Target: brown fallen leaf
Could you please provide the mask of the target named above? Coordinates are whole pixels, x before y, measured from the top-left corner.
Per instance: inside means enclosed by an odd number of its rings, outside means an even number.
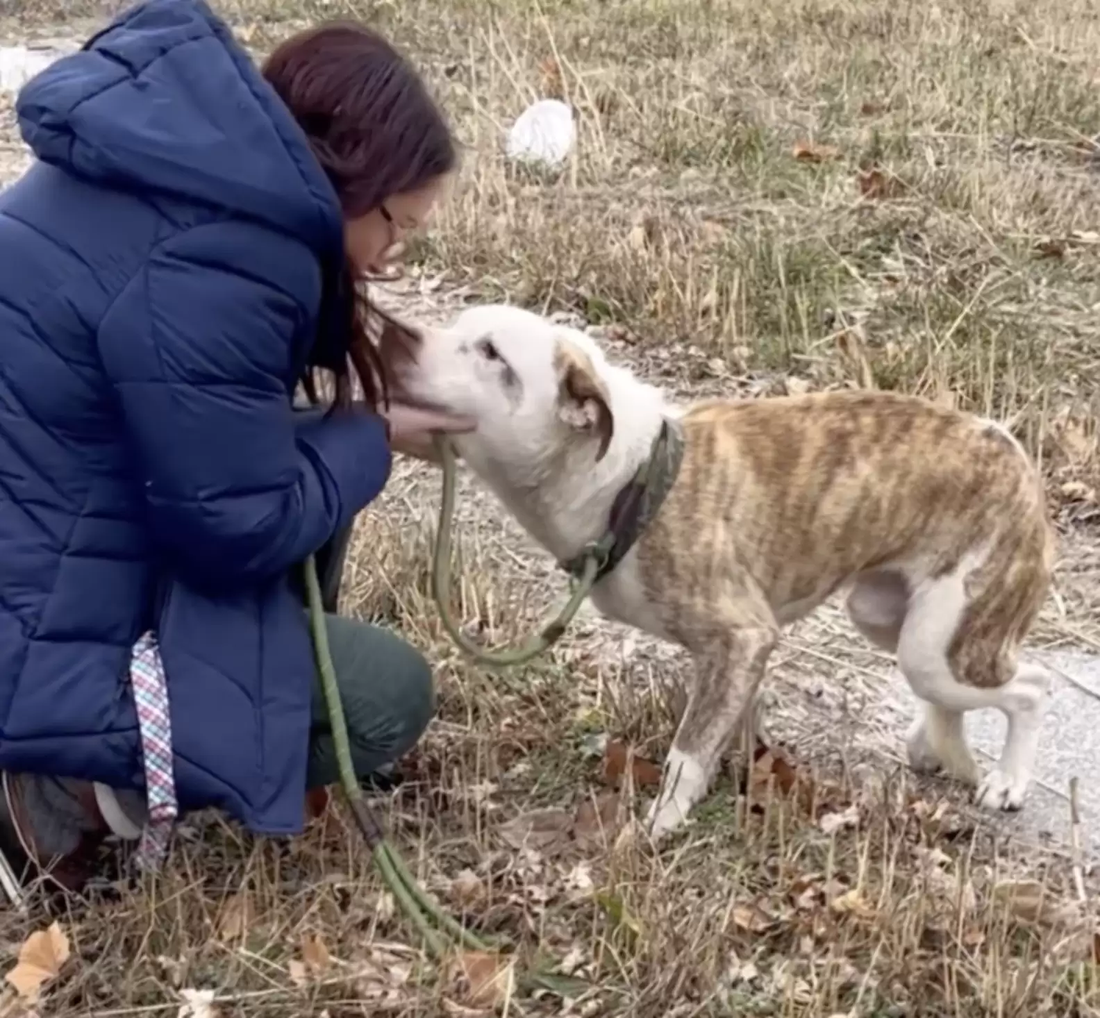
[[[446,978],[459,1003],[469,1007],[484,1009],[503,1008],[515,993],[514,959],[486,952],[467,951],[454,954],[445,966]]]
[[[450,882],[449,893],[451,898],[464,908],[471,908],[481,905],[487,898],[487,891],[483,880],[470,869],[464,869]]]
[[[58,922],[54,921],[47,929],[33,932],[21,946],[16,964],[5,976],[6,981],[15,988],[20,997],[29,1002],[37,1001],[42,986],[57,977],[70,954],[70,947],[68,939]]]
[[[572,827],[573,836],[581,847],[588,849],[602,847],[605,843],[612,843],[625,822],[625,811],[622,807],[618,794],[612,791],[604,791],[593,797],[584,798],[577,810]]]
[[[825,896],[824,880],[823,875],[815,873],[806,875],[795,880],[790,889],[789,894],[790,899],[795,908],[801,911],[816,911],[822,903]]]
[[[225,901],[218,916],[217,931],[218,939],[224,942],[232,940],[239,940],[244,936],[252,922],[252,901],[246,893],[231,894]]]
[[[499,828],[500,837],[512,847],[518,849],[529,848],[544,852],[548,852],[559,849],[568,844],[574,818],[566,810],[546,809],[519,815]]]
[[[880,114],[886,111],[887,105],[882,102],[871,100],[866,100],[861,103],[859,113],[864,116],[872,116]]]
[[[1092,936],[1092,961],[1094,965],[1100,965],[1100,930],[1094,930]]]
[[[301,945],[302,960],[305,965],[308,974],[315,977],[321,975],[329,966],[331,962],[330,952],[319,935],[308,933],[302,936]]]
[[[1066,251],[1067,245],[1064,239],[1048,238],[1037,243],[1034,248],[1037,258],[1063,258]]]
[[[767,796],[769,781],[778,794],[784,797],[790,796],[799,783],[798,775],[791,763],[776,751],[768,749],[754,762],[750,777],[751,793],[754,800]]]
[[[862,919],[869,919],[874,917],[875,911],[858,889],[852,889],[835,898],[830,903],[830,907],[835,913],[852,915]]]
[[[984,931],[979,927],[975,925],[968,925],[962,929],[960,936],[960,941],[963,946],[969,948],[976,948],[980,947],[985,943],[986,935]]]
[[[899,178],[893,174],[880,168],[874,167],[858,171],[857,176],[858,189],[862,197],[868,200],[890,200],[898,198],[904,195],[908,189],[905,183]]]
[[[937,803],[931,803],[912,797],[905,808],[918,820],[928,833],[937,838],[957,838],[969,829],[957,812],[953,811],[950,801],[945,799]]]
[[[798,141],[792,149],[792,156],[797,160],[805,162],[820,163],[837,159],[841,155],[838,147],[806,141]]]
[[[750,933],[761,934],[766,932],[774,927],[777,921],[771,914],[757,904],[742,904],[734,907],[731,914],[731,919],[735,926]]]
[[[1080,914],[1075,904],[1060,898],[1058,894],[1046,888],[1041,882],[1034,880],[1005,880],[992,887],[991,897],[994,902],[1006,908],[1010,915],[1023,923],[1041,923],[1051,926],[1068,925],[1076,921]]]
[[[631,755],[628,747],[620,741],[608,741],[605,750],[603,764],[603,780],[605,784],[618,788],[627,769],[627,762],[629,757],[632,780],[635,788],[654,788],[660,785],[662,774],[662,768],[655,763],[642,757]]]
[[[1028,921],[1038,921],[1044,908],[1045,887],[1041,882],[1032,880],[1001,881],[993,887],[991,896],[993,901],[1007,907],[1010,913],[1016,918]]]
[[[320,977],[331,964],[331,955],[323,941],[316,933],[306,933],[301,937],[300,948],[301,958],[291,960],[288,964],[288,973],[293,983],[299,987],[303,987],[312,980]]]

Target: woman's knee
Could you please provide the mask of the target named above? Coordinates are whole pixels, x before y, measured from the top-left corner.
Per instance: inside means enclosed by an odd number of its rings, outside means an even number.
[[[405,644],[406,650],[400,668],[396,668],[392,677],[401,690],[399,703],[395,704],[400,719],[397,754],[402,754],[412,748],[423,735],[435,713],[436,701],[433,670],[424,655],[409,644]]]
[[[419,740],[435,712],[435,693],[432,669],[422,653],[391,631],[354,620],[329,616],[328,629],[334,667],[345,704],[352,741],[395,756],[403,754]]]

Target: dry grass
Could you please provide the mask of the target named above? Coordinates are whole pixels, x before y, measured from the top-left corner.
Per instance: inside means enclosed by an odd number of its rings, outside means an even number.
[[[287,5],[286,0],[226,0],[242,33],[257,50],[315,18],[360,15],[385,28],[419,60],[449,108],[467,152],[456,196],[415,254],[428,299],[454,291],[578,314],[654,377],[684,391],[768,391],[861,383],[922,392],[1008,419],[1046,464],[1056,490],[1085,521],[1095,505],[1095,328],[1100,301],[1100,116],[1096,101],[1100,24],[1089,0],[922,5],[886,0],[723,2],[719,0],[467,0]],[[403,784],[379,800],[395,840],[426,882],[481,931],[508,936],[524,965],[558,963],[589,984],[570,999],[522,992],[506,1006],[514,1014],[859,1016],[1096,1015],[1100,986],[1092,931],[1072,914],[1071,865],[1059,855],[1016,857],[992,827],[974,824],[956,788],[910,784],[904,768],[846,749],[847,723],[860,706],[816,701],[822,679],[883,671],[884,663],[868,650],[855,655],[827,616],[777,654],[776,672],[806,693],[803,723],[782,718],[797,770],[764,764],[725,775],[691,827],[658,856],[624,838],[598,838],[592,802],[614,827],[613,794],[602,777],[601,747],[608,736],[657,761],[672,731],[660,693],[683,665],[677,654],[589,621],[549,658],[509,682],[467,666],[445,640],[427,598],[425,515],[436,493],[417,470],[402,473],[362,525],[346,609],[397,627],[438,664],[440,715],[421,747],[402,764]],[[85,903],[61,918],[76,954],[51,989],[41,1015],[177,1015],[183,989],[213,989],[220,1015],[462,1015],[463,991],[426,967],[338,808],[293,842],[254,841],[216,818],[194,819],[160,880]],[[468,491],[463,503],[462,611],[497,642],[542,604],[550,569]],[[557,179],[516,172],[503,163],[501,130],[533,97],[561,93],[579,110],[578,156]],[[1038,917],[1006,907],[999,884],[1026,876],[1048,885],[1059,904]],[[1097,587],[1069,577],[1063,602],[1085,630]],[[44,17],[96,11],[40,3],[15,10],[45,34]],[[0,921],[0,935],[14,952],[38,917]],[[525,817],[545,808],[539,848],[519,845]]]
[[[401,766],[403,782],[378,802],[396,841],[426,885],[484,934],[507,937],[522,970],[562,966],[576,980],[570,1000],[550,994],[521,995],[508,1004],[511,1014],[886,1016],[1093,1015],[1100,1000],[1091,924],[1073,907],[1070,866],[1053,855],[1044,859],[1010,853],[959,804],[958,791],[910,785],[904,768],[885,765],[813,768],[798,753],[794,770],[764,758],[748,773],[732,767],[703,806],[695,823],[659,855],[618,835],[619,807],[633,805],[628,781],[617,793],[607,784],[602,735],[658,759],[671,732],[656,694],[629,680],[598,639],[574,640],[554,658],[524,672],[520,685],[500,681],[470,668],[450,650],[427,601],[426,534],[404,531],[386,515],[368,517],[360,533],[347,606],[353,612],[399,627],[439,662],[440,716],[423,745]],[[392,903],[339,808],[292,842],[254,841],[214,816],[194,818],[176,842],[171,868],[154,883],[117,892],[60,916],[77,960],[69,960],[40,1013],[50,1015],[174,1015],[181,1005],[181,990],[210,989],[216,992],[218,1015],[418,1015],[489,1013],[477,1008],[462,1009],[462,985],[437,977],[414,946]],[[465,615],[501,641],[513,633],[511,622],[532,584],[517,571],[501,575],[491,535],[477,535],[462,548]],[[15,950],[30,926],[8,917],[2,932]],[[627,650],[635,681],[656,671]],[[1019,879],[1027,901],[1009,908],[1004,897]],[[1045,887],[1049,903],[1033,916],[1035,888]]]
[[[954,6],[847,0],[768,4],[706,0],[467,3],[376,3],[368,13],[418,57],[455,120],[467,153],[458,195],[419,252],[425,272],[473,287],[479,295],[581,314],[591,324],[612,324],[639,347],[657,350],[689,380],[778,373],[814,387],[859,383],[922,392],[1009,420],[1032,449],[1093,478],[1096,354],[1092,343],[1100,297],[1100,158],[1096,47],[1100,34],[1089,0],[1061,0],[1057,13],[1001,0]],[[503,130],[530,99],[563,96],[578,112],[577,158],[555,180],[509,169],[501,156]],[[257,43],[281,33],[246,1],[240,14]],[[314,10],[326,16],[362,13],[353,0],[334,0]]]

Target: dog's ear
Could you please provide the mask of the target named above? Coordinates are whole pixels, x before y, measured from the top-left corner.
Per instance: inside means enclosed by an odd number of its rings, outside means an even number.
[[[372,308],[368,334],[373,343],[374,357],[370,357],[361,344],[351,344],[348,354],[360,378],[371,377],[380,391],[376,394],[386,393],[387,398],[401,398],[401,380],[403,372],[415,363],[418,351],[422,342],[422,334],[418,329],[376,308]]]
[[[610,395],[604,383],[598,376],[590,359],[582,349],[567,340],[560,340],[555,351],[555,364],[558,380],[558,414],[560,419],[574,429],[596,435],[600,439],[596,459],[597,463],[603,458],[613,436],[614,422],[610,404]]]
[[[377,320],[375,345],[384,368],[397,367],[413,360],[422,342],[422,334],[418,329],[376,308],[372,308],[371,312]]]

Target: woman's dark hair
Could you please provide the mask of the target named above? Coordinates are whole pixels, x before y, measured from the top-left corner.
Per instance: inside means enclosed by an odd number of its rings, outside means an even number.
[[[417,72],[384,38],[358,22],[330,22],[300,33],[284,41],[265,61],[262,72],[303,129],[313,152],[332,183],[347,217],[355,218],[381,206],[387,197],[420,188],[453,169],[458,159],[449,127]],[[416,335],[373,305],[358,288],[353,266],[343,257],[337,265],[325,267],[323,306],[336,318],[328,327],[323,317],[320,332],[333,327],[340,335],[318,335],[318,344],[329,347],[329,355],[313,361],[302,381],[309,397],[317,402],[313,367],[324,366],[335,374],[335,404],[346,405],[352,398],[348,361],[359,379],[366,402],[373,407],[385,401],[392,362],[407,353]],[[372,315],[383,324],[377,341],[372,341],[370,331]]]

